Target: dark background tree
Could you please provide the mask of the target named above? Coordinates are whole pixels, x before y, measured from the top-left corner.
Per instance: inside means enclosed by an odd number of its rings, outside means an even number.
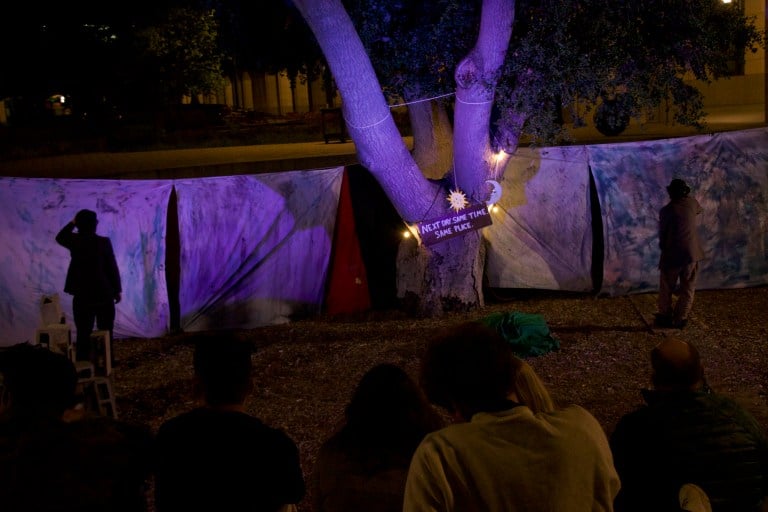
[[[158,78],[163,102],[170,105],[180,103],[183,96],[188,96],[193,103],[199,103],[198,96],[218,92],[224,85],[222,65],[223,55],[219,49],[219,26],[215,9],[207,10],[191,7],[172,7],[167,12],[167,16],[156,24],[145,27],[138,32],[138,39],[145,50],[147,62],[151,64]]]
[[[223,52],[227,57],[224,65],[226,74],[236,83],[242,71],[276,73],[285,72],[293,89],[301,81],[322,77],[326,66],[324,57],[314,37],[298,11],[291,3],[286,1],[268,2],[255,2],[247,0],[220,0],[210,4],[216,9],[221,25],[221,43]],[[335,92],[330,75],[328,75],[327,91],[332,97]]]

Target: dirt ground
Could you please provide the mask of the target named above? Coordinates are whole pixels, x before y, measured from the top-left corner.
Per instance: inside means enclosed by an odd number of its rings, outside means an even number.
[[[649,350],[666,335],[673,334],[698,345],[705,363],[707,379],[714,390],[729,395],[750,411],[768,431],[768,350],[768,287],[754,288],[697,292],[691,321],[684,331],[662,331],[651,329],[656,297],[655,293],[608,298],[541,293],[521,293],[469,313],[453,314],[436,319],[413,319],[393,310],[336,318],[320,317],[238,332],[241,337],[254,343],[255,391],[247,403],[247,410],[271,425],[282,428],[298,443],[306,479],[310,482],[316,451],[342,419],[343,409],[357,381],[367,369],[383,361],[399,364],[415,377],[423,345],[436,329],[499,312],[541,313],[560,344],[559,350],[528,360],[549,387],[557,403],[577,403],[592,412],[609,435],[619,418],[642,403],[639,390],[649,384]],[[114,342],[118,365],[114,374],[118,410],[121,419],[144,423],[155,429],[164,421],[195,406],[191,397],[192,349],[182,334],[158,339],[127,339]],[[311,512],[309,494],[298,509]]]

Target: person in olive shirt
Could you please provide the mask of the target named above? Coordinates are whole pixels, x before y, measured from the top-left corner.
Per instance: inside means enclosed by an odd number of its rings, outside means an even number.
[[[545,387],[531,367],[514,356],[511,345],[494,329],[478,321],[448,327],[429,342],[421,360],[420,382],[428,399],[445,410],[455,420],[452,424],[426,435],[415,451],[407,474],[403,511],[408,512],[545,512],[611,512],[620,484],[612,459],[607,437],[600,423],[586,409],[574,404],[555,407]]]
[[[114,352],[111,345],[115,316],[115,305],[121,301],[122,291],[120,274],[110,239],[96,234],[97,216],[94,211],[83,209],[76,214],[74,219],[62,228],[56,236],[55,241],[70,251],[71,259],[66,277],[64,291],[72,295],[73,318],[76,330],[76,360],[91,360],[91,335],[95,321],[97,329],[109,331],[111,361],[114,366]]]

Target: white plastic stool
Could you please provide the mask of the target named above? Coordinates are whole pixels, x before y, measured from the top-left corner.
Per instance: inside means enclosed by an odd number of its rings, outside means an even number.
[[[95,375],[94,365],[90,362],[84,361],[77,361],[75,364],[78,376],[78,384],[82,390],[85,400],[85,404],[86,409],[97,410],[99,414],[117,419],[117,411],[115,399],[112,386],[112,377]]]
[[[50,324],[36,329],[35,340],[37,345],[42,345],[50,350],[64,355],[71,359],[73,358],[71,353],[72,347],[71,332],[68,324]]]

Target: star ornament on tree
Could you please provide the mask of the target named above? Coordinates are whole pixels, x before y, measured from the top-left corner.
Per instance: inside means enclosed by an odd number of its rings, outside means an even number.
[[[450,203],[450,207],[457,212],[463,209],[468,206],[468,202],[466,198],[465,194],[458,189],[455,190],[451,190],[446,200]]]

